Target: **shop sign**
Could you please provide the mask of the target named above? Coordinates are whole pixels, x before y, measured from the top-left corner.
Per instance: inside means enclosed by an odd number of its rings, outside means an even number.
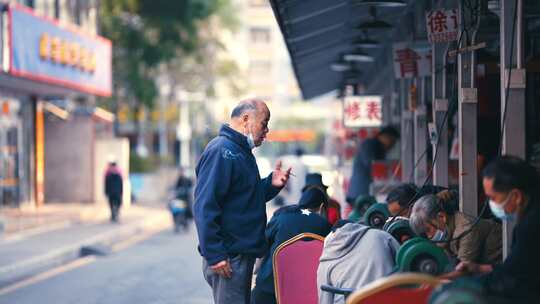
[[[378,127],[382,125],[382,96],[347,96],[344,100],[344,105],[343,114],[345,127],[353,128],[366,127]]]
[[[9,20],[10,57],[9,72],[13,75],[37,81],[61,86],[87,93],[102,96],[110,96],[112,83],[111,52],[111,42],[103,37],[90,35],[75,27],[60,26],[56,20],[36,15],[30,9],[16,5],[11,5],[8,12]]]
[[[432,53],[430,48],[426,46],[412,44],[404,42],[405,43],[394,43],[393,50],[394,71],[396,79],[402,79],[418,77],[425,77],[431,75]]]
[[[458,39],[458,35],[459,27],[457,9],[452,9],[448,10],[436,10],[428,12],[426,16],[426,22],[428,37],[428,41],[431,43],[441,43],[454,41]]]

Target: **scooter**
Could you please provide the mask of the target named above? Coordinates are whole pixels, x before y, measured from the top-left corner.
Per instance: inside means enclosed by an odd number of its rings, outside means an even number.
[[[178,233],[182,231],[187,231],[189,228],[189,224],[187,214],[188,210],[188,206],[186,201],[178,198],[172,198],[168,204],[168,207],[171,213],[173,219],[174,227],[174,233]]]

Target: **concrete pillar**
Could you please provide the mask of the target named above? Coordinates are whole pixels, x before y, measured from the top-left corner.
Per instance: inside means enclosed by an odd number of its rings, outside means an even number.
[[[413,114],[408,108],[408,97],[409,95],[407,81],[406,79],[400,79],[400,97],[402,110],[401,121],[401,158],[402,178],[402,182],[407,183],[412,182],[414,162],[413,145],[414,138]]]
[[[414,162],[415,166],[414,171],[414,181],[418,186],[422,186],[425,184],[428,172],[427,171],[427,159],[426,155],[427,143],[427,119],[426,106],[421,103],[414,112]],[[420,86],[424,87],[425,83]],[[423,92],[423,88],[419,91]]]
[[[433,155],[433,184],[444,187],[448,187],[448,126],[449,122],[448,111],[448,102],[446,92],[446,66],[447,62],[446,57],[446,52],[448,48],[448,43],[442,44],[432,44],[432,78],[433,124],[432,131],[435,131],[434,139],[432,135]]]
[[[525,159],[526,155],[526,139],[525,135],[526,123],[526,102],[525,98],[526,78],[526,71],[523,67],[523,28],[522,24],[523,20],[523,0],[501,0],[500,44],[501,104],[501,125],[503,134],[502,137],[502,155],[511,155],[520,157]],[[514,223],[504,222],[503,227],[503,254],[505,258],[510,252]]]
[[[478,195],[477,160],[477,90],[475,86],[476,65],[475,58],[475,51],[469,52],[460,52],[458,56],[458,76],[459,104],[458,108],[459,150],[459,179],[460,201],[460,210],[465,213],[472,216],[476,216],[478,212]],[[460,23],[462,27],[466,24],[471,24],[472,14],[467,9],[463,10],[465,14],[461,14],[462,10],[460,8]],[[468,46],[464,38],[458,47],[463,48]]]

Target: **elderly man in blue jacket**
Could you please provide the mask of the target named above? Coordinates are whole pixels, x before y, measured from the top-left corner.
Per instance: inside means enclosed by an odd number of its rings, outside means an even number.
[[[199,240],[199,250],[203,258],[203,267],[204,277],[212,289],[215,303],[249,303],[253,268],[255,260],[266,252],[267,246],[265,239],[266,213],[265,203],[275,197],[288,181],[291,169],[281,171],[281,162],[277,164],[274,170],[268,177],[261,180],[252,149],[262,144],[268,131],[268,124],[270,117],[270,111],[264,102],[259,100],[247,100],[239,103],[232,112],[230,124],[222,126],[218,136],[209,143],[202,155],[196,168],[197,180],[195,191],[194,214]]]

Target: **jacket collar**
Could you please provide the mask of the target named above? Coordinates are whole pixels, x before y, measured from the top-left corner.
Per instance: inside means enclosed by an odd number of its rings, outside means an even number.
[[[247,141],[247,137],[233,129],[228,125],[227,124],[223,124],[220,130],[219,135],[227,138],[231,140],[248,152],[251,153],[252,151]]]

